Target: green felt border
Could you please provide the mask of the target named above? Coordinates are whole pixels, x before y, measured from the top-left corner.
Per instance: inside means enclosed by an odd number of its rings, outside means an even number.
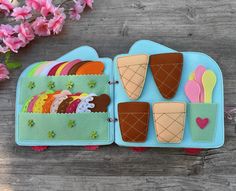
[[[109,76],[107,75],[72,75],[68,76],[48,76],[50,77],[45,76],[41,77],[37,76],[27,77],[22,77],[20,83],[20,99],[19,104],[23,104],[31,97],[40,93],[48,90],[49,89],[48,84],[50,82],[54,82],[55,86],[52,90],[64,90],[68,89],[67,84],[71,81],[75,84],[74,85],[72,89],[69,89],[72,93],[81,92],[90,93],[94,93],[98,95],[103,94],[108,94],[109,96],[109,86],[108,82],[109,80]],[[31,89],[28,87],[29,83],[32,83],[32,81],[35,85],[35,87]],[[89,84],[91,81],[96,83],[94,87],[90,87]]]
[[[68,141],[68,140],[72,141],[76,140],[87,141],[105,141],[109,140],[109,130],[108,113],[105,112],[101,113],[88,113],[66,114],[47,114],[33,113],[29,113],[19,112],[19,132],[18,136],[19,140],[28,141],[53,141],[51,142],[60,141]],[[55,137],[48,136],[48,133],[53,131],[55,133]],[[74,125],[74,126],[69,125],[72,120]],[[29,125],[29,121],[31,121],[31,126]],[[93,137],[94,134],[98,136]]]

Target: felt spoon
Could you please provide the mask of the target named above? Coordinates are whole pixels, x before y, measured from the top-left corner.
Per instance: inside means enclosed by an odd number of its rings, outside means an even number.
[[[196,81],[192,80],[188,80],[184,87],[185,93],[189,100],[193,103],[199,103],[200,101],[200,90],[201,92],[199,84]]]
[[[215,74],[212,70],[206,70],[203,75],[202,78],[202,82],[204,90],[204,103],[212,103],[212,96],[213,90],[216,84],[217,78]]]
[[[188,80],[194,80],[195,76],[195,73],[193,72],[189,75]]]
[[[206,70],[206,68],[204,66],[200,65],[196,68],[194,78],[197,83],[199,84],[201,92],[200,90],[200,102],[204,102],[204,91],[202,83],[202,77],[204,73]]]

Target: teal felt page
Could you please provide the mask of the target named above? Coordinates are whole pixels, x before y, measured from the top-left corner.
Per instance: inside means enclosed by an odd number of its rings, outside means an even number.
[[[155,83],[150,66],[149,64],[146,79],[141,96],[137,100],[132,100],[128,97],[123,85],[117,65],[117,59],[120,57],[141,54],[145,54],[150,55],[175,52],[177,51],[160,44],[147,40],[140,40],[133,44],[127,54],[121,54],[116,56],[113,63],[114,71],[114,80],[119,82],[115,86],[114,106],[115,116],[118,120],[115,124],[115,141],[119,146],[136,147],[157,147],[192,148],[218,148],[224,144],[224,100],[223,77],[220,68],[214,60],[205,54],[197,52],[182,52],[183,56],[183,67],[182,74],[179,86],[175,96],[171,99],[165,99],[161,94]],[[213,103],[211,107],[206,106],[201,108],[206,108],[206,112],[201,111],[201,109],[192,112],[193,118],[190,122],[190,107],[187,107],[184,132],[182,141],[179,143],[163,143],[158,141],[154,123],[153,110],[154,109],[150,109],[150,114],[149,123],[146,142],[128,142],[123,140],[120,124],[118,109],[118,104],[124,102],[131,102],[135,101],[140,102],[148,102],[152,108],[152,105],[159,102],[184,102],[189,106],[189,101],[184,92],[184,88],[189,76],[199,65],[201,65],[208,69],[212,70],[217,75],[217,82],[214,89],[212,100]],[[203,130],[196,126],[195,122],[196,117],[207,118],[209,119],[209,125]],[[193,128],[195,136],[193,138],[191,131],[191,126]],[[212,114],[207,115],[210,111]]]
[[[15,134],[16,143],[19,145],[25,146],[46,145],[51,146],[70,145],[74,146],[95,145],[107,145],[114,142],[114,123],[109,121],[109,119],[114,117],[113,102],[113,85],[109,85],[109,81],[113,81],[113,75],[112,60],[108,58],[100,58],[92,47],[84,46],[73,50],[57,60],[64,61],[71,61],[76,59],[85,60],[99,61],[103,63],[105,67],[103,75],[80,75],[58,76],[36,76],[30,72],[44,62],[33,64],[26,68],[22,73],[17,83],[16,98],[16,110],[15,121],[16,125]],[[96,112],[74,113],[63,114],[53,113],[33,113],[21,112],[25,103],[32,97],[48,90],[68,90],[73,94],[78,92],[87,94],[94,93],[97,95],[106,94],[110,96],[111,101],[107,108],[107,112]],[[73,88],[67,85],[72,82],[73,84]],[[95,83],[95,85],[91,86],[91,82]]]

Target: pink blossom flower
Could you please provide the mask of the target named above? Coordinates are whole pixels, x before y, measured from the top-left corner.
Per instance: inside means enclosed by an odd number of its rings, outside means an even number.
[[[15,17],[15,20],[21,20],[30,19],[28,18],[32,17],[31,10],[31,8],[27,6],[22,6],[24,7],[17,7],[13,9],[13,14],[12,12],[11,16]]]
[[[94,0],[84,0],[86,5],[92,9],[93,7]]]
[[[14,29],[11,25],[7,24],[1,24],[0,27],[0,37],[1,39],[7,37],[8,37],[14,34],[15,33]]]
[[[25,1],[26,5],[39,12],[41,11],[41,1],[39,0],[27,0]]]
[[[71,9],[70,10],[70,18],[75,20],[79,20],[81,16],[80,17],[80,13],[82,13],[84,9],[86,4],[85,4],[84,0],[77,0],[75,3],[73,8]]]
[[[53,13],[55,8],[56,7],[52,4],[52,0],[41,0],[41,11],[40,11],[42,15],[46,17],[49,13]]]
[[[30,42],[29,41],[33,40],[35,36],[34,37],[34,33],[31,26],[28,22],[24,22],[26,23],[21,23],[21,24],[16,26],[15,29],[15,30],[18,34],[18,38],[23,42],[26,44]]]
[[[2,12],[6,15],[8,15],[13,8],[14,8],[12,4],[7,0],[0,0],[0,12]]]
[[[23,42],[17,37],[6,37],[8,38],[4,38],[3,41],[7,47],[13,51],[13,52],[17,53],[19,48],[22,47],[26,46],[25,45],[24,42]]]
[[[32,23],[32,27],[36,35],[37,34],[39,36],[49,36],[50,34],[50,30],[48,24],[48,20],[46,20],[46,19],[42,17],[39,17]]]
[[[55,13],[55,15],[51,20],[50,18],[49,25],[50,30],[52,30],[54,34],[59,34],[57,33],[61,32],[62,28],[63,27],[66,16],[64,13],[65,12],[60,12],[59,14],[57,10]]]
[[[0,81],[2,81],[6,79],[9,79],[9,73],[8,69],[7,69],[5,64],[0,63]]]

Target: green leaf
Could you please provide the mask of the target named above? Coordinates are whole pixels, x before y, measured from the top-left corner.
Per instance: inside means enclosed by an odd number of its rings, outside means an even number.
[[[22,65],[20,62],[16,61],[12,61],[10,62],[6,62],[6,65],[9,70],[13,69],[17,69],[21,67]]]
[[[9,61],[11,55],[11,51],[9,51],[5,53],[5,62],[6,64],[10,62]]]

